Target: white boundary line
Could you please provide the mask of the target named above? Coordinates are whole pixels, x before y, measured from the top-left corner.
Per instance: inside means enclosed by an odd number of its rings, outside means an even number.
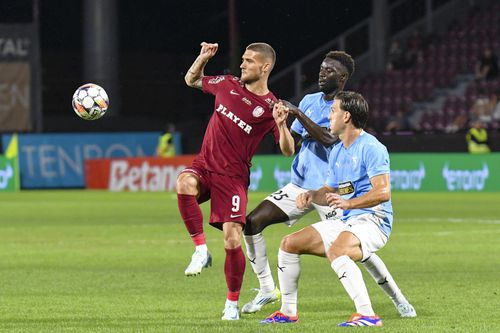
[[[469,218],[397,218],[397,216],[394,220],[396,224],[398,220],[399,221],[408,222],[438,222],[457,223],[480,224],[494,224],[492,225],[500,224],[500,219],[477,219],[473,217]]]

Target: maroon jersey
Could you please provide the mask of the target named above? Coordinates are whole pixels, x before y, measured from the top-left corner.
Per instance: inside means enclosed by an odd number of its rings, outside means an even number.
[[[274,133],[275,141],[279,142],[279,131],[273,118],[271,104],[278,100],[271,92],[263,96],[258,96],[247,90],[237,77],[229,75],[221,76],[205,76],[202,80],[203,91],[215,95],[215,108],[206,130],[200,153],[192,165],[199,165],[213,172],[230,176],[236,176],[248,180],[251,164],[251,159],[265,135],[270,132]]]

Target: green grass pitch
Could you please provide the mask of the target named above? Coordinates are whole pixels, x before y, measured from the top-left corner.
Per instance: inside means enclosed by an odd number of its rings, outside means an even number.
[[[300,324],[261,326],[258,321],[279,308],[279,304],[269,305],[260,313],[244,316],[237,322],[224,322],[220,320],[226,289],[223,273],[224,257],[222,234],[214,228],[205,227],[208,244],[214,258],[214,265],[195,278],[186,278],[183,272],[190,259],[193,247],[178,213],[175,193],[117,193],[89,191],[28,191],[12,194],[0,193],[0,332],[327,332],[353,330],[334,327],[354,312],[354,306],[325,259],[308,256],[303,256],[299,295]],[[500,193],[405,193],[397,192],[392,195],[396,214],[393,233],[386,247],[379,252],[401,288],[419,313],[417,319],[401,319],[390,301],[368,275],[364,274],[375,311],[383,318],[384,327],[368,329],[389,332],[500,332]],[[275,267],[277,250],[282,236],[317,220],[316,213],[312,213],[292,228],[281,225],[270,226],[265,232],[271,264]],[[258,285],[248,263],[240,303],[247,302],[256,294],[250,291]],[[249,210],[265,197],[265,193],[252,193],[250,197]],[[209,206],[202,206],[207,219]]]

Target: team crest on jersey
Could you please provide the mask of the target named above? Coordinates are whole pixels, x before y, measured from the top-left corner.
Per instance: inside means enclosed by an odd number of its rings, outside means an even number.
[[[349,194],[354,193],[354,186],[351,181],[347,182],[346,182],[339,184],[338,191],[339,194],[341,195],[345,195]]]
[[[242,100],[245,104],[250,105],[248,106],[252,105],[252,102],[248,99],[245,97],[243,97]]]
[[[252,115],[255,117],[260,117],[265,111],[263,107],[259,106],[257,106],[257,108],[256,106],[252,112]]]
[[[209,80],[208,81],[209,84],[217,84],[226,79],[225,78],[224,76],[218,76]]]

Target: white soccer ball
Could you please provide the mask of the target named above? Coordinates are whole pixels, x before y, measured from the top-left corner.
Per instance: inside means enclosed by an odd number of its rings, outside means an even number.
[[[95,120],[101,118],[107,111],[109,104],[109,99],[105,90],[97,84],[87,83],[78,88],[73,95],[72,102],[73,109],[78,116],[86,120]]]

